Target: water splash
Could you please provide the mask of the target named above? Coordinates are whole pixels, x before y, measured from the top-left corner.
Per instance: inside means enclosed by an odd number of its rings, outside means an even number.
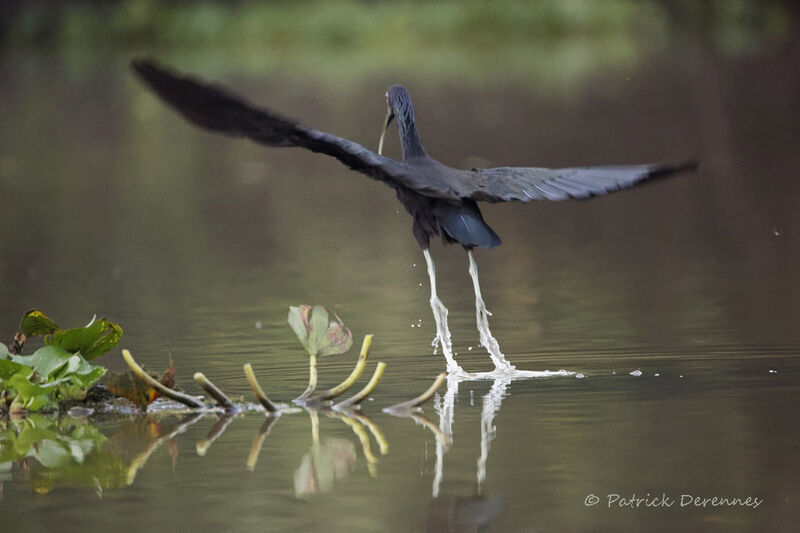
[[[472,279],[475,293],[476,317],[476,322],[481,345],[487,350],[498,372],[504,372],[510,374],[515,371],[515,367],[507,361],[500,349],[498,341],[493,336],[489,327],[488,318],[491,314],[486,307],[481,294],[477,265],[472,249],[468,250],[469,264],[469,273]]]
[[[435,268],[432,258],[428,249],[424,249],[423,253],[426,260],[428,272],[430,280],[431,292],[430,303],[436,326],[436,336],[433,343],[435,353],[437,344],[441,345],[442,351],[447,363],[447,371],[449,374],[462,375],[468,375],[457,363],[453,355],[451,337],[447,321],[448,311],[437,295],[436,289]]]

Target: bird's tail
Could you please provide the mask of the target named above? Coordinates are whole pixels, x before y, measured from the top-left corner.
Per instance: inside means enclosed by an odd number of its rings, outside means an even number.
[[[190,77],[180,76],[150,60],[134,60],[131,65],[133,69],[144,82],[162,99],[173,107],[188,120],[201,127],[234,136],[247,136],[264,144],[274,146],[298,146],[298,139],[306,135],[305,128],[289,120],[262,109],[256,110],[249,106],[240,98],[216,86],[198,81]]]

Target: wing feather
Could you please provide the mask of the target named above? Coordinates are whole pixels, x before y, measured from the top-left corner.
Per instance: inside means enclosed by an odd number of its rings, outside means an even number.
[[[532,167],[503,167],[474,170],[472,180],[475,184],[469,198],[491,202],[516,201],[525,202],[542,199],[557,201],[573,198],[582,199],[605,194],[630,187],[642,182],[697,168],[697,161],[688,161],[676,165],[660,164],[617,166],[579,167],[555,169]]]
[[[175,73],[149,60],[134,60],[131,67],[157,95],[191,122],[203,128],[234,136],[245,137],[264,145],[279,147],[301,147],[334,157],[350,168],[387,183],[400,185],[429,196],[457,200],[461,197],[442,180],[430,180],[408,165],[380,155],[355,142],[324,132],[307,127],[266,109],[259,109],[237,96],[218,86]]]

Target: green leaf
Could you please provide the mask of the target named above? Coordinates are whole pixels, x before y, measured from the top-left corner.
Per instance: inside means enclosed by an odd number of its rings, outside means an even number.
[[[63,347],[55,345],[46,345],[36,351],[30,358],[33,367],[40,376],[46,380],[53,375],[63,367],[65,367],[73,355]]]
[[[33,369],[31,367],[8,360],[0,360],[0,381],[4,381],[8,380],[13,376],[17,374],[21,375],[27,379],[33,373]]]
[[[107,369],[100,366],[90,365],[86,363],[88,369],[80,369],[80,371],[68,376],[71,381],[84,389],[87,389],[101,379],[107,371]]]
[[[288,321],[304,348],[310,355],[315,355],[309,350],[308,339],[309,331],[308,316],[311,306],[305,305],[300,305],[298,306],[290,306],[289,310]]]
[[[29,311],[24,315],[18,330],[27,337],[43,335],[48,335],[60,330],[59,326],[40,310],[35,309]]]
[[[54,405],[55,401],[51,398],[58,383],[56,382],[45,385],[39,385],[32,383],[24,376],[18,374],[11,377],[7,382],[17,390],[17,396],[14,401],[15,405],[34,411],[50,406]]]
[[[320,305],[316,305],[311,309],[310,320],[309,345],[315,354],[319,354],[320,348],[320,342],[328,325],[328,312],[326,308]]]
[[[349,329],[345,327],[340,318],[334,314],[332,321],[329,312],[324,306],[318,305],[313,306],[305,305],[290,307],[288,322],[297,335],[306,351],[312,356],[340,354],[345,352],[352,346],[352,335]]]
[[[46,344],[60,346],[73,353],[80,352],[86,360],[91,360],[102,355],[114,347],[122,337],[122,330],[119,325],[104,319],[94,321],[86,327],[70,329],[56,332],[44,338]]]
[[[318,341],[319,353],[324,356],[344,353],[349,350],[352,345],[352,332],[346,327],[338,316],[334,314],[334,320],[330,321],[327,328],[324,333],[323,337]]]

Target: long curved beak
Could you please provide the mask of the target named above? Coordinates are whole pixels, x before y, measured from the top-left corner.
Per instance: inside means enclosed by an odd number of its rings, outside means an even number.
[[[389,125],[394,118],[394,115],[390,109],[387,113],[384,123],[381,135],[380,136],[378,150],[378,155],[382,155],[383,148],[385,135]]]

